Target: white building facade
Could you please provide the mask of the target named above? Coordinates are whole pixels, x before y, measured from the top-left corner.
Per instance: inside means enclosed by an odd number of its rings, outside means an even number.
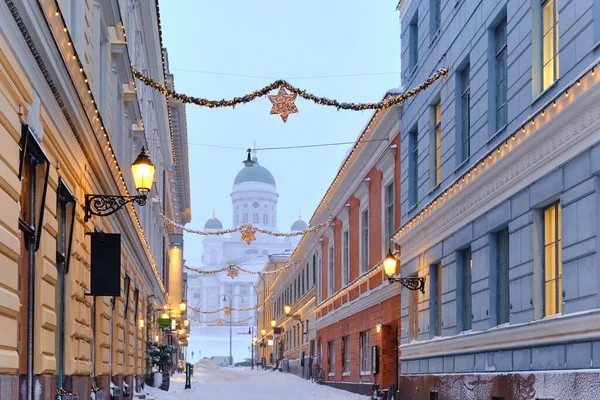
[[[449,76],[404,104],[401,125],[401,225],[394,238],[401,247],[402,276],[426,276],[426,293],[402,291],[402,319],[400,392],[405,399],[444,399],[597,398],[600,387],[600,257],[598,253],[600,222],[600,146],[598,50],[600,35],[600,1],[533,0],[423,1],[402,0],[399,4],[404,87],[412,88],[441,66],[449,68]]]
[[[224,309],[218,313],[201,313],[190,311],[191,323],[194,334],[190,346],[195,350],[201,352],[199,357],[224,356],[229,355],[229,322],[233,323],[233,356],[235,363],[251,356],[250,348],[252,336],[248,332],[256,332],[256,325],[254,308],[258,305],[257,294],[253,286],[257,275],[241,272],[233,280],[225,271],[217,274],[203,274],[188,272],[188,302],[195,309],[205,311],[221,309],[227,306],[250,309],[245,311],[232,311],[230,316],[226,315]],[[257,157],[253,157],[253,166],[244,166],[235,177],[231,193],[233,227],[249,222],[260,228],[277,232],[277,210],[278,194],[275,179],[269,170],[258,163]],[[215,270],[231,265],[236,265],[255,272],[260,272],[268,259],[268,255],[293,251],[300,237],[278,237],[257,233],[256,240],[248,244],[242,240],[239,231],[226,235],[212,235],[203,237],[203,261],[201,265],[189,265],[204,270]],[[222,222],[214,216],[205,223],[205,230],[223,230]],[[308,225],[300,219],[291,228],[299,231],[304,230]]]

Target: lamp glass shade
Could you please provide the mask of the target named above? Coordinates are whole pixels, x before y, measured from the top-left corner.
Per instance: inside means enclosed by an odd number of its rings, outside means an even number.
[[[134,180],[135,185],[138,192],[144,194],[150,191],[153,182],[155,170],[155,167],[148,156],[144,147],[143,146],[141,152],[132,165],[132,169]]]
[[[271,339],[268,340],[268,345],[271,346],[273,345],[273,340]]]
[[[272,319],[274,320],[271,320],[271,327],[275,327],[276,325],[276,320]]]
[[[385,273],[388,277],[393,277],[391,276],[395,275],[397,264],[397,260],[393,254],[389,251],[387,257],[383,260],[383,264]]]
[[[182,313],[186,311],[187,307],[187,304],[183,301],[182,301],[179,306],[179,308]]]
[[[261,332],[262,336],[266,335],[266,329],[262,329]]]
[[[257,340],[257,338],[255,335],[252,340],[253,344],[256,344]]]
[[[285,305],[284,310],[286,315],[290,313],[291,309],[291,306],[289,305]]]
[[[139,328],[141,328],[139,329],[144,328],[145,321],[143,320],[145,319],[140,319],[139,322]]]
[[[158,342],[159,340],[159,336],[157,333],[155,336],[155,342]]]
[[[188,327],[190,322],[188,321],[190,320],[185,319],[183,322],[184,327],[188,328],[186,327]]]
[[[381,332],[382,326],[381,324],[377,324],[376,327],[376,332],[379,333]]]

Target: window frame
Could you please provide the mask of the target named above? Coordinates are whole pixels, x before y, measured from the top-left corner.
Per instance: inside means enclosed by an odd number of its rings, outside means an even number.
[[[432,187],[436,187],[440,184],[442,179],[441,162],[441,101],[439,101],[432,105],[432,135],[431,142],[433,159],[432,162]]]
[[[460,103],[461,111],[461,126],[460,130],[461,150],[461,162],[468,160],[471,154],[470,149],[470,64],[467,64],[460,73],[461,81],[460,95],[461,105]]]
[[[462,269],[461,273],[462,283],[462,291],[461,295],[462,299],[462,306],[460,311],[462,315],[462,331],[468,331],[472,329],[472,255],[472,251],[470,246],[461,251],[461,263]]]
[[[335,271],[334,246],[330,246],[329,249],[329,255],[328,278],[328,291],[329,297],[333,295],[335,291]]]
[[[541,43],[540,47],[541,51],[541,87],[542,91],[546,90],[554,84],[559,79],[559,35],[558,30],[559,16],[557,4],[558,0],[541,0],[540,16],[541,22]],[[549,32],[544,32],[545,15],[544,10],[549,3],[552,3],[552,19],[551,23],[552,47],[552,55],[548,62],[544,62],[545,54],[544,44],[546,35],[551,33]],[[552,81],[547,83],[545,81],[545,67],[550,63],[552,63]]]
[[[496,266],[497,270],[496,275],[496,325],[500,325],[509,323],[510,317],[510,292],[509,269],[510,234],[508,228],[504,228],[496,233]],[[505,247],[505,254],[503,251]]]
[[[359,336],[360,370],[360,375],[362,376],[371,375],[371,362],[370,358],[371,352],[371,333],[369,329],[365,331],[360,332]],[[364,369],[365,364],[369,369]]]
[[[346,335],[341,338],[342,350],[342,376],[349,376],[351,371],[350,354],[350,335]]]
[[[370,241],[369,232],[369,211],[368,207],[361,212],[361,259],[361,263],[360,267],[361,273],[363,273],[369,270],[369,258],[370,254],[369,247],[369,239]]]
[[[561,232],[562,222],[562,209],[560,201],[543,208],[543,230],[544,234],[543,241],[543,279],[544,284],[543,288],[544,296],[544,317],[549,317],[562,314],[562,259],[561,255],[562,251],[562,236]],[[554,278],[548,280],[548,249],[552,245],[554,248],[553,256],[554,266]],[[550,210],[554,210],[553,217],[554,217],[553,224],[554,232],[548,231],[548,222],[547,217]],[[548,288],[549,282],[553,288],[554,303],[551,311],[548,306],[549,294]],[[554,240],[548,243],[548,233],[554,233]]]
[[[386,199],[385,200],[386,204],[386,208],[385,210],[386,214],[385,218],[386,224],[386,249],[391,249],[392,245],[392,238],[395,231],[395,182],[391,181],[385,188]]]
[[[335,375],[335,340],[333,340],[328,342],[328,375],[331,376]]]
[[[495,58],[495,87],[496,127],[495,125],[496,131],[498,131],[508,124],[508,120],[507,87],[507,18],[503,17],[494,30]],[[503,44],[499,47],[498,33],[498,29],[502,29],[502,36],[501,34]],[[503,100],[502,102],[499,98],[499,94],[502,94]],[[502,73],[499,72],[501,66]]]
[[[418,130],[415,126],[415,128],[409,132],[409,182],[409,207],[415,206],[418,202],[418,182],[419,178],[418,167],[419,163],[418,134]]]
[[[350,239],[349,230],[344,230],[342,233],[342,288],[349,284],[350,276]]]

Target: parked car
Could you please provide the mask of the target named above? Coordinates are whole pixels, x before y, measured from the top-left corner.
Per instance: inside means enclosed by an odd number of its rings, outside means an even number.
[[[246,358],[244,361],[238,362],[233,365],[236,367],[242,367],[251,366],[252,364],[252,362],[250,358]]]

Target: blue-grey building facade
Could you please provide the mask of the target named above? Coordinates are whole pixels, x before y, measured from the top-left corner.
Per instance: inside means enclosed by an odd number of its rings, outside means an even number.
[[[401,309],[402,324],[400,354],[401,361],[400,399],[600,399],[600,386],[600,150],[600,0],[401,0],[398,5],[401,27],[402,86],[411,89],[442,68],[448,68],[448,76],[404,103],[401,122],[401,227],[393,239],[401,248],[402,276],[424,276],[427,283],[425,293],[403,289]]]

